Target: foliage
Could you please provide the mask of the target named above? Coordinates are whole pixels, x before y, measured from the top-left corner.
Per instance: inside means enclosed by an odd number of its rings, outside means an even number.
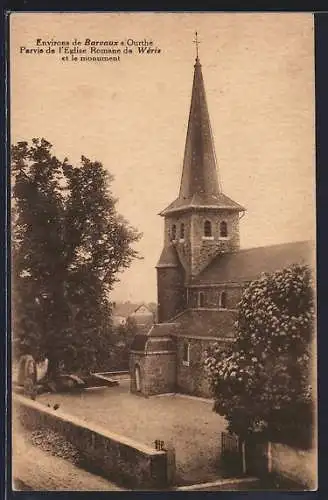
[[[129,357],[130,347],[135,336],[138,332],[138,327],[136,322],[133,317],[128,317],[125,324],[119,325],[116,332],[112,361],[115,365],[115,369],[122,370],[128,370],[129,366]]]
[[[312,404],[311,369],[312,357],[314,313],[314,302],[311,279],[311,273],[308,267],[296,265],[269,275],[264,275],[259,279],[250,283],[245,289],[240,302],[236,324],[236,341],[227,349],[222,350],[216,345],[209,352],[205,363],[208,371],[215,396],[215,411],[227,418],[230,430],[242,436],[260,431],[272,439],[287,437],[293,433],[300,435],[311,429],[312,415]]]
[[[11,155],[13,180],[12,197],[13,311],[13,324],[14,338],[21,354],[28,353],[37,358],[49,357],[49,370],[56,372],[61,361],[71,370],[91,370],[107,358],[112,341],[110,292],[117,279],[117,273],[128,267],[137,254],[132,245],[141,237],[116,211],[116,202],[110,189],[113,178],[99,161],[93,162],[82,156],[80,165],[72,166],[67,159],[60,161],[52,153],[52,145],[44,139],[33,139],[31,144],[19,142],[12,147]]]

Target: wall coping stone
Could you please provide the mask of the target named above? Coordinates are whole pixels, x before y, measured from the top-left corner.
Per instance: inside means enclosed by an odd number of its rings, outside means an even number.
[[[66,421],[70,422],[76,426],[82,427],[87,429],[91,432],[94,432],[102,435],[107,438],[138,450],[139,452],[154,456],[165,455],[165,451],[160,451],[138,442],[132,439],[109,431],[97,425],[85,422],[74,416],[64,413],[59,410],[55,411],[50,409],[37,401],[30,400],[23,396],[17,394],[13,394],[13,400],[26,407],[39,411],[64,422]]]

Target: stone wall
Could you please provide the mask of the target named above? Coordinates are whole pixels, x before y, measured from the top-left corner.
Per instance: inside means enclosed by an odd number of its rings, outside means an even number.
[[[190,338],[177,338],[177,392],[188,394],[195,396],[208,398],[212,397],[209,381],[206,374],[204,366],[205,352],[208,347],[214,341]],[[187,341],[190,346],[190,358],[189,365],[186,365],[183,360],[183,353],[184,345]]]
[[[40,429],[50,429],[62,435],[78,449],[86,464],[93,468],[95,467],[107,478],[125,486],[137,489],[162,489],[167,487],[167,459],[165,451],[158,451],[131,439],[112,433],[59,411],[52,410],[39,403],[17,395],[13,395],[13,409],[21,424],[30,431]]]
[[[238,250],[240,246],[239,225],[239,214],[226,211],[220,211],[219,213],[215,211],[211,212],[207,212],[201,213],[193,214],[192,219],[191,241],[192,251],[192,276],[196,275],[209,264],[213,257],[222,252],[228,252]],[[219,226],[221,221],[226,221],[228,226],[228,238],[219,238]],[[211,222],[212,230],[212,238],[204,238],[204,224],[207,219]]]
[[[181,240],[180,236],[181,224],[184,224],[184,238],[183,238],[185,242],[190,241],[191,235],[190,213],[179,213],[175,215],[171,214],[170,216],[165,217],[164,230],[164,245],[168,246],[172,240],[172,227],[175,223],[176,229],[176,237],[175,241],[178,242]]]
[[[158,323],[169,321],[185,307],[185,300],[184,273],[181,265],[180,267],[157,268],[157,283],[158,305]]]
[[[317,486],[316,469],[317,471],[317,459],[315,450],[304,450],[298,449],[279,443],[271,443],[270,449],[271,455],[271,462],[270,467],[272,473],[278,474],[288,479],[296,482],[302,485],[308,489],[315,489]]]
[[[240,245],[239,222],[239,213],[217,209],[201,210],[194,212],[180,213],[175,215],[171,214],[165,218],[164,241],[164,245],[168,246],[172,240],[172,226],[176,225],[176,238],[174,243],[179,255],[180,260],[193,276],[197,275],[219,252],[227,252],[239,250]],[[204,238],[204,224],[207,220],[211,222],[212,232],[212,237],[208,238]],[[220,237],[220,224],[223,220],[227,223],[228,237],[224,238]],[[181,241],[180,234],[181,224],[184,224],[184,239]]]
[[[204,308],[219,308],[220,304],[220,294],[224,291],[226,294],[226,309],[233,309],[237,308],[237,305],[240,300],[242,291],[240,286],[224,285],[218,285],[214,287],[199,287],[201,286],[193,287],[188,288],[188,302],[187,307],[192,308],[197,308],[199,305],[199,292],[204,292]]]
[[[143,395],[148,396],[157,394],[170,393],[176,392],[176,352],[148,353],[139,353],[131,352],[130,356],[131,392],[136,393],[137,391],[136,385],[135,370],[136,365],[140,366],[141,389],[140,391]]]
[[[134,394],[139,393],[145,395],[144,387],[145,379],[145,356],[143,352],[136,352],[130,351],[129,360],[130,384],[130,392]],[[135,374],[136,367],[139,367],[140,373],[140,391],[137,387],[136,376],[136,372]]]

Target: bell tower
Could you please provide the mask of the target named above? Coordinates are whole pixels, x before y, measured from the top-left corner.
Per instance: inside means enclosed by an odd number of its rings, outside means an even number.
[[[164,292],[160,288],[160,275],[162,267],[170,254],[170,262],[181,265],[186,283],[204,269],[217,254],[235,251],[239,249],[239,225],[240,213],[245,212],[244,208],[223,193],[219,179],[214,143],[208,110],[201,64],[199,59],[198,48],[199,41],[196,33],[196,54],[189,116],[179,195],[169,206],[160,213],[164,220],[165,231],[163,253],[157,266],[158,276],[158,295],[159,305]]]

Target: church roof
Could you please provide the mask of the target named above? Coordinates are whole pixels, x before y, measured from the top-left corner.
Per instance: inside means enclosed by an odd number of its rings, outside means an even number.
[[[226,196],[221,191],[218,177],[216,156],[207,103],[201,65],[197,56],[194,68],[194,74],[190,109],[186,141],[184,155],[182,176],[180,187],[179,197],[164,210],[160,214],[165,215],[171,212],[194,207],[219,208],[231,210],[244,211],[245,209]]]
[[[175,200],[165,209],[159,215],[167,215],[168,213],[172,213],[176,211],[181,211],[194,208],[211,208],[215,209],[239,211],[241,212],[246,210],[246,209],[221,192],[217,194],[194,194],[190,199],[186,199],[179,197]]]
[[[156,268],[169,267],[173,267],[173,268],[181,266],[177,252],[174,246],[172,245],[168,245],[170,246],[165,246],[162,251],[160,258],[156,266]]]
[[[249,281],[258,278],[263,273],[271,273],[289,266],[293,264],[313,264],[314,258],[314,243],[310,241],[301,241],[254,248],[245,249],[232,253],[221,254],[214,258],[206,268],[197,276],[192,280],[191,285],[205,285],[219,283]]]
[[[174,323],[162,323],[160,324],[155,324],[149,329],[147,334],[137,334],[134,338],[131,345],[130,350],[135,351],[147,353],[148,352],[173,351],[175,349],[174,340],[171,338],[175,336],[177,330],[178,324]]]
[[[178,323],[173,322],[171,323],[157,323],[152,326],[148,333],[148,337],[164,337],[172,335],[175,333],[179,325]]]
[[[209,337],[228,340],[234,338],[234,323],[236,319],[236,312],[231,310],[199,309],[189,309],[180,314],[177,320],[179,327],[172,331],[171,335],[186,337]]]

